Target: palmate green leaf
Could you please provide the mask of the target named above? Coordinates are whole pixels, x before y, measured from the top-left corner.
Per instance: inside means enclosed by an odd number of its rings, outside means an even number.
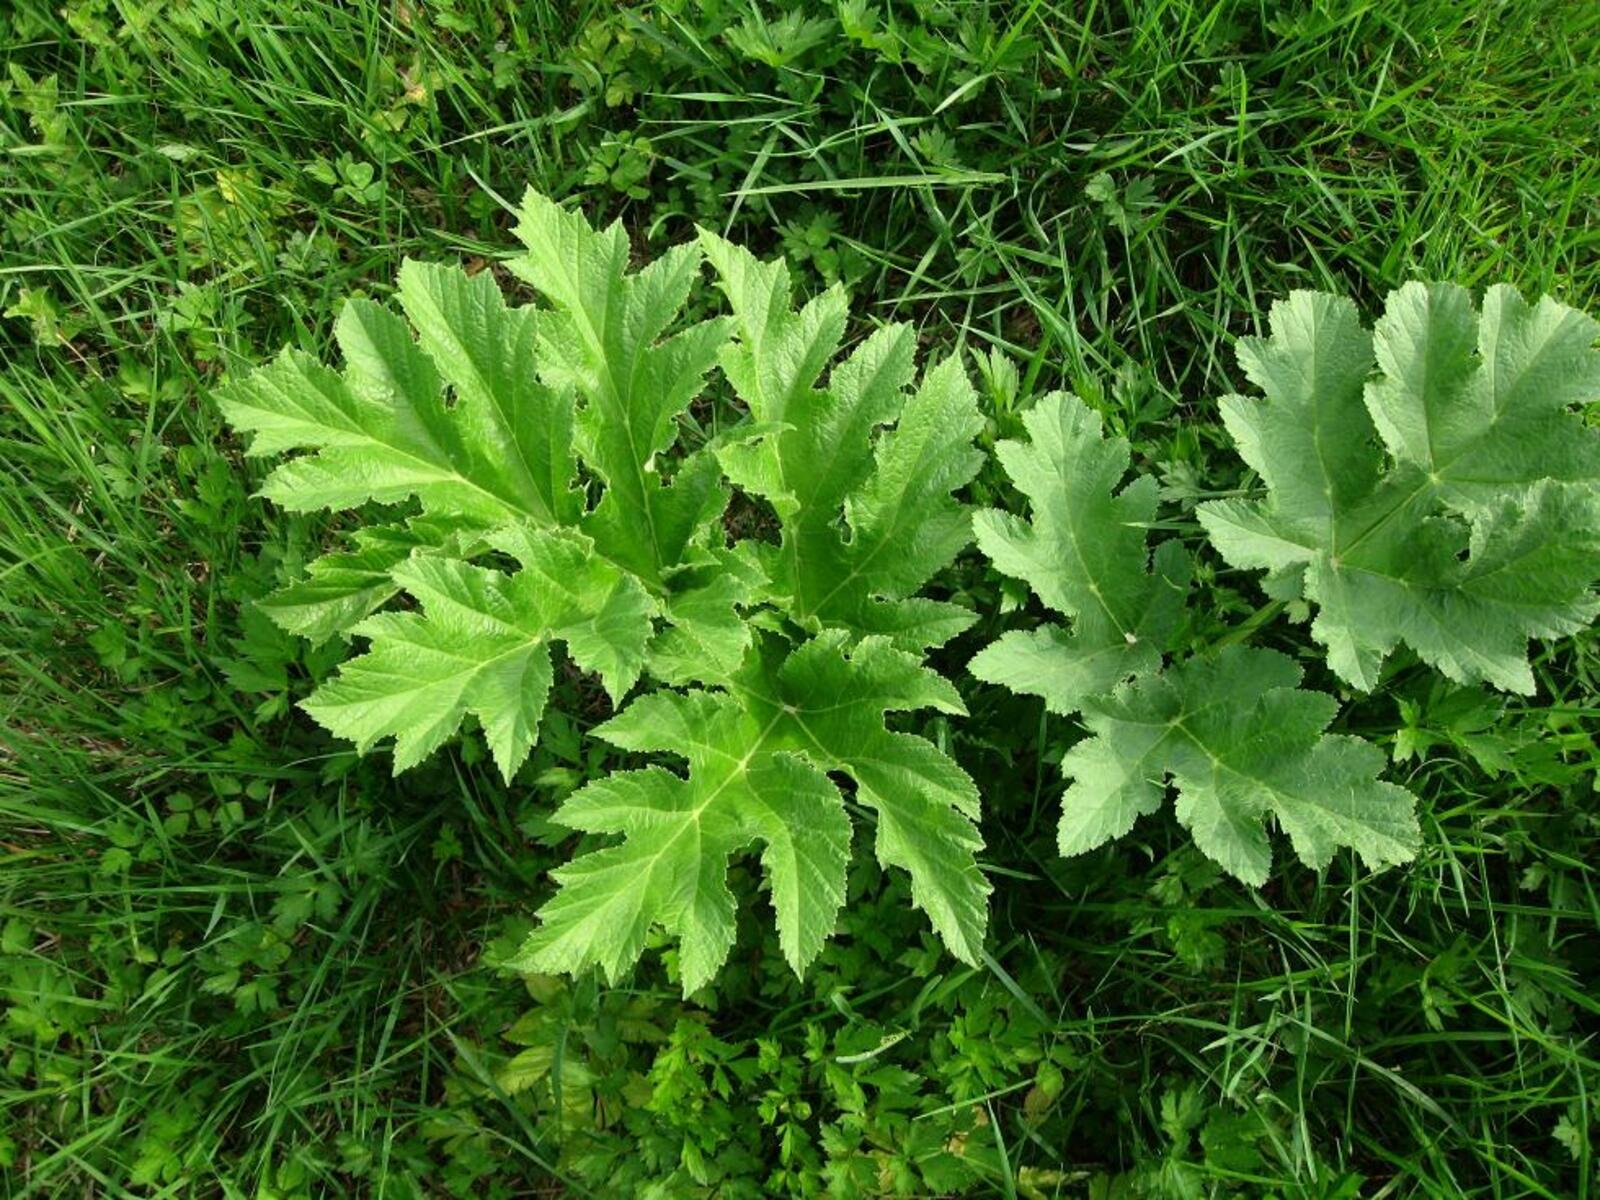
[[[1267,485],[1266,499],[1209,501],[1198,512],[1211,540],[1232,566],[1267,570],[1274,594],[1302,593],[1319,607],[1313,630],[1336,672],[1355,687],[1372,689],[1387,655],[1402,643],[1457,682],[1485,681],[1509,691],[1532,692],[1528,640],[1569,634],[1589,624],[1598,609],[1591,587],[1600,574],[1600,433],[1583,422],[1573,407],[1600,397],[1600,325],[1547,298],[1530,307],[1510,287],[1491,288],[1479,316],[1462,288],[1411,283],[1391,295],[1372,341],[1349,301],[1302,291],[1272,309],[1270,338],[1241,340],[1239,362],[1265,398],[1226,397],[1223,417],[1243,456]]]
[[[507,265],[552,301],[555,310],[540,323],[543,377],[572,385],[585,400],[576,417],[580,454],[606,487],[600,502],[583,526],[608,555],[652,586],[659,585],[713,526],[728,501],[716,460],[709,454],[690,454],[680,464],[670,486],[662,479],[661,456],[677,440],[677,421],[715,361],[730,329],[726,317],[704,321],[663,339],[699,276],[701,256],[693,242],[677,246],[637,272],[628,273],[629,244],[620,223],[597,232],[581,217],[530,191],[524,201],[517,230],[528,251]]]
[[[826,632],[788,652],[777,637],[759,644],[726,690],[661,691],[638,699],[596,733],[625,750],[673,754],[689,760],[686,776],[657,767],[613,774],[578,791],[557,811],[556,820],[589,833],[621,835],[622,842],[584,855],[554,873],[560,888],[540,912],[541,923],[520,954],[518,965],[536,971],[572,971],[597,963],[615,980],[637,960],[654,925],[678,937],[685,994],[707,983],[729,954],[734,939],[734,899],[725,881],[731,854],[759,843],[783,950],[795,971],[803,971],[831,933],[843,898],[851,829],[841,792],[830,771],[853,780],[856,801],[876,815],[879,860],[910,873],[913,894],[952,953],[966,962],[977,962],[985,925],[988,885],[978,869],[977,789],[957,764],[924,739],[884,728],[885,713],[928,708],[957,714],[965,710],[951,685],[883,637],[868,637],[851,646],[844,630]]]
[[[578,665],[597,672],[614,701],[627,692],[639,675],[651,629],[652,602],[637,580],[597,556],[585,536],[521,528],[493,535],[498,547],[517,558],[523,568],[514,575],[443,557],[411,556],[391,570],[392,579],[422,606],[420,611],[377,613],[355,626],[354,632],[371,640],[369,651],[348,662],[302,706],[318,722],[364,751],[382,738],[394,737],[394,772],[416,765],[457,731],[467,713],[479,719],[496,763],[508,781],[531,751],[552,681],[551,642],[562,642]]]
[[[1157,480],[1145,475],[1118,492],[1131,458],[1125,439],[1103,437],[1100,417],[1074,395],[1054,393],[1041,398],[1023,418],[1029,441],[1000,441],[996,453],[1018,490],[1028,497],[1032,514],[1029,520],[993,508],[975,514],[974,527],[979,547],[1003,573],[1026,581],[1047,607],[1072,620],[1071,630],[1052,624],[1033,631],[1010,631],[978,653],[969,666],[978,678],[1043,698],[1050,710],[1065,715],[1077,711],[1085,697],[1109,691],[1118,681],[1159,670],[1166,641],[1180,620],[1190,570],[1187,556],[1176,542],[1163,543],[1151,568],[1145,533],[1157,510]]]
[[[298,449],[314,451],[276,467],[261,494],[292,511],[355,507],[369,501],[392,503],[416,497],[427,513],[491,523],[526,520],[547,526],[576,519],[579,496],[570,488],[576,469],[570,446],[573,400],[570,390],[549,386],[538,377],[536,353],[543,313],[530,307],[509,309],[491,276],[411,262],[402,266],[399,296],[404,318],[369,300],[347,301],[336,325],[336,339],[346,362],[342,376],[295,349],[219,391],[216,400],[233,427],[253,435],[249,453],[263,455]],[[447,405],[446,384],[455,401]]]
[[[654,926],[680,937],[684,984],[698,988],[727,956],[733,933],[730,856],[758,847],[787,959],[802,971],[830,935],[843,894],[852,833],[847,801],[872,814],[881,863],[908,872],[913,898],[954,953],[971,963],[979,958],[988,886],[978,868],[977,789],[930,741],[885,727],[886,713],[928,708],[959,713],[956,692],[910,652],[944,640],[971,621],[967,611],[914,595],[970,538],[966,510],[952,496],[978,469],[976,400],[956,359],[935,366],[916,386],[910,329],[884,329],[835,365],[846,316],[838,291],[792,312],[787,274],[707,235],[735,314],[682,327],[679,318],[700,276],[701,246],[681,245],[635,271],[621,226],[602,230],[530,192],[517,231],[527,250],[506,265],[538,293],[536,304],[508,307],[490,273],[406,263],[395,312],[365,300],[347,304],[336,332],[345,365],[337,372],[293,351],[224,390],[220,402],[255,454],[299,452],[270,473],[262,494],[293,510],[404,503],[416,510],[361,529],[264,604],[282,625],[317,640],[343,634],[367,643],[303,704],[316,720],[363,751],[392,739],[394,770],[405,771],[475,721],[507,781],[529,757],[553,685],[555,648],[598,677],[615,705],[645,676],[675,689],[639,696],[599,731],[621,749],[686,757],[687,774],[656,767],[602,776],[572,797],[557,816],[576,830],[622,839],[565,867],[527,956],[542,969],[626,971]],[[680,419],[719,359],[751,411],[749,419],[689,453],[677,447]],[[784,528],[778,546],[724,528],[731,482],[772,503]]]
[[[1004,635],[973,658],[973,674],[1023,693],[1042,696],[1053,712],[1080,712],[1091,736],[1070,748],[1061,764],[1067,780],[1057,841],[1063,855],[1082,853],[1130,832],[1138,817],[1158,810],[1172,781],[1177,787],[1176,813],[1202,851],[1239,879],[1256,886],[1266,881],[1271,861],[1267,817],[1286,830],[1301,861],[1321,869],[1339,846],[1353,846],[1371,868],[1411,858],[1419,841],[1412,795],[1377,778],[1384,756],[1360,739],[1324,733],[1338,709],[1333,697],[1298,688],[1302,673],[1277,652],[1233,646],[1216,655],[1163,666],[1169,640],[1182,623],[1190,560],[1174,540],[1148,551],[1146,534],[1158,508],[1154,480],[1144,476],[1123,487],[1131,457],[1125,440],[1105,437],[1099,417],[1076,397],[1051,393],[1023,417],[1029,440],[1001,442],[997,455],[1032,510],[1028,520],[993,509],[974,516],[978,543],[1000,571],[1028,582],[1042,601],[1072,623]]]
[[[1338,710],[1333,696],[1297,688],[1302,674],[1290,659],[1274,651],[1232,645],[1211,659],[1195,659],[1120,687],[1110,696],[1085,703],[1085,723],[1093,736],[1073,746],[1062,761],[1063,774],[1073,781],[1064,794],[1059,843],[1063,855],[1083,852],[1129,832],[1138,817],[1155,811],[1163,800],[1169,777],[1177,789],[1176,814],[1203,852],[1241,880],[1258,887],[1267,880],[1272,857],[1263,819],[1271,815],[1288,834],[1300,860],[1317,869],[1326,866],[1339,846],[1352,846],[1371,869],[1412,859],[1420,842],[1412,795],[1403,788],[1377,780],[1385,758],[1377,748],[1357,738],[1323,732]]]
[[[971,623],[971,614],[957,606],[914,595],[971,540],[967,511],[951,494],[974,477],[982,458],[971,442],[982,427],[974,393],[957,358],[949,358],[928,370],[914,392],[914,336],[909,326],[888,326],[871,335],[829,372],[825,388],[817,385],[841,344],[847,308],[842,291],[832,288],[795,310],[787,267],[781,260],[767,263],[704,230],[700,238],[733,310],[738,337],[722,354],[722,367],[762,434],[720,451],[723,468],[736,485],[770,502],[782,525],[781,541],[764,563],[774,597],[791,617],[810,629],[837,627],[864,634],[884,634],[914,650],[943,643]]]

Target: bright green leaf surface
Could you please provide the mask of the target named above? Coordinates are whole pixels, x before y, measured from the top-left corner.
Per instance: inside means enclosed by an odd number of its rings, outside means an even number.
[[[725,317],[702,322],[663,339],[699,276],[700,253],[693,243],[677,246],[637,272],[628,272],[628,243],[620,223],[595,232],[583,218],[530,191],[524,200],[517,232],[528,252],[507,264],[556,305],[541,327],[544,377],[573,385],[585,401],[576,416],[579,452],[607,489],[584,526],[610,557],[655,586],[684,558],[691,543],[704,536],[727,502],[716,465],[708,456],[692,456],[681,464],[670,487],[662,480],[660,455],[676,441],[677,421],[715,361],[729,330]]]
[[[1570,410],[1600,395],[1600,353],[1593,348],[1600,326],[1547,298],[1529,308],[1511,288],[1491,288],[1479,318],[1463,290],[1445,285],[1410,284],[1391,295],[1374,344],[1348,301],[1302,291],[1272,309],[1270,338],[1241,340],[1239,362],[1265,399],[1226,398],[1223,417],[1242,454],[1267,485],[1266,499],[1209,501],[1198,512],[1214,544],[1233,566],[1270,571],[1277,593],[1299,587],[1320,607],[1312,630],[1337,674],[1356,687],[1372,689],[1386,655],[1403,643],[1452,679],[1532,692],[1527,640],[1573,633],[1593,619],[1597,606],[1590,587],[1600,573],[1600,436]],[[1375,356],[1381,374],[1369,382]]]
[[[530,520],[547,525],[568,516],[573,504],[567,489],[575,470],[564,436],[571,422],[571,397],[540,382],[532,368],[539,313],[527,308],[508,310],[490,279],[470,280],[461,270],[408,264],[402,275],[402,300],[412,318],[433,327],[419,346],[403,318],[368,300],[347,302],[335,330],[346,364],[343,376],[294,350],[220,390],[218,404],[234,427],[252,434],[251,453],[259,455],[297,449],[313,450],[274,469],[261,494],[294,511],[354,507],[371,500],[393,504],[415,496],[429,513],[483,521]],[[462,344],[490,329],[505,341],[487,352],[497,366],[474,367]],[[454,385],[455,403],[446,405],[445,382]],[[508,385],[513,371],[521,385]]]
[[[479,718],[500,772],[509,780],[533,747],[551,683],[550,643],[563,640],[576,663],[599,673],[613,699],[619,699],[639,676],[651,627],[652,603],[636,581],[597,557],[582,536],[521,529],[502,537],[503,548],[519,557],[524,569],[510,575],[447,558],[412,556],[392,572],[394,580],[421,604],[421,612],[378,613],[355,626],[355,632],[371,640],[368,652],[348,662],[304,704],[305,710],[332,732],[366,749],[382,738],[393,736],[395,773],[419,762],[457,730],[468,712]]]
[[[781,260],[762,264],[746,251],[702,230],[701,239],[735,315],[738,338],[723,354],[724,370],[758,426],[771,432],[720,451],[724,469],[735,484],[770,501],[782,524],[782,537],[768,567],[773,586],[796,619],[809,626],[887,634],[911,649],[940,644],[970,624],[970,614],[949,604],[913,595],[970,540],[967,513],[950,495],[973,477],[982,459],[971,443],[981,427],[976,398],[957,359],[948,359],[930,368],[912,395],[914,335],[908,326],[888,326],[871,335],[830,371],[825,388],[817,386],[842,337],[846,307],[840,291],[826,291],[798,309],[791,307],[789,271]]]
[[[1189,562],[1176,542],[1163,544],[1151,571],[1145,533],[1158,505],[1155,479],[1144,476],[1117,492],[1129,466],[1129,447],[1123,439],[1103,437],[1100,417],[1075,396],[1052,392],[1023,417],[1029,441],[1001,441],[996,451],[1016,487],[1030,500],[1029,521],[993,508],[974,515],[977,543],[1000,571],[1025,581],[1048,607],[1073,620],[1070,632],[1058,625],[1008,633],[976,655],[970,668],[979,678],[1044,698],[1052,711],[1070,715],[1086,697],[1107,691],[1120,680],[1159,669],[1166,640],[1178,622],[1188,581]]]
[[[383,605],[401,589],[392,572],[415,551],[445,550],[454,541],[446,527],[437,522],[417,520],[401,525],[367,527],[353,532],[354,549],[326,554],[308,564],[306,577],[276,590],[257,604],[278,626],[317,643],[349,630],[355,623]]]
[[[641,698],[596,732],[624,750],[670,753],[688,759],[686,776],[656,767],[614,774],[575,793],[556,819],[590,833],[623,835],[617,845],[588,853],[555,873],[561,888],[541,912],[542,925],[525,946],[522,961],[529,969],[573,971],[597,963],[613,980],[635,963],[654,924],[677,936],[686,993],[710,980],[732,946],[734,902],[725,879],[731,854],[759,843],[784,952],[797,972],[805,969],[831,932],[842,897],[851,830],[843,798],[828,771],[852,777],[858,803],[876,812],[878,858],[910,873],[914,897],[955,956],[976,962],[985,925],[987,884],[977,867],[977,789],[957,765],[926,740],[884,729],[884,714],[927,707],[960,713],[960,701],[948,683],[881,638],[867,638],[849,650],[844,633],[830,631],[778,659],[771,646],[751,659],[726,691],[660,692]]]
[[[1291,660],[1273,651],[1234,646],[1212,659],[1197,659],[1119,688],[1111,697],[1087,703],[1085,722],[1093,737],[1072,747],[1061,769],[1072,781],[1064,796],[1059,841],[1062,854],[1078,854],[1129,832],[1138,817],[1158,809],[1171,779],[1177,790],[1176,813],[1204,852],[1241,880],[1259,886],[1266,881],[1271,859],[1264,818],[1272,815],[1288,834],[1299,857],[1310,866],[1324,867],[1339,846],[1353,846],[1369,868],[1409,860],[1420,841],[1412,796],[1405,789],[1377,780],[1384,758],[1374,746],[1355,738],[1323,733],[1338,708],[1332,696],[1298,689],[1301,673]]]
[[[1181,621],[1190,560],[1176,541],[1165,542],[1151,555],[1145,542],[1158,505],[1154,480],[1145,476],[1118,491],[1130,463],[1126,442],[1104,435],[1099,417],[1075,397],[1054,393],[1041,399],[1024,418],[1029,441],[1000,443],[998,454],[1014,484],[1030,500],[1030,520],[989,509],[974,518],[979,544],[1001,571],[1028,582],[1044,603],[1073,623],[1006,633],[974,657],[973,673],[1019,692],[1043,696],[1050,709],[1067,715],[1082,709],[1090,737],[1070,747],[1061,765],[1068,780],[1059,830],[1061,853],[1078,854],[1129,833],[1138,818],[1159,809],[1170,778],[1177,786],[1176,814],[1204,853],[1243,881],[1260,885],[1272,862],[1265,818],[1272,816],[1288,833],[1302,862],[1321,868],[1340,845],[1354,846],[1370,866],[1405,860],[1414,854],[1418,836],[1411,793],[1376,779],[1384,761],[1378,749],[1358,739],[1324,734],[1338,707],[1332,696],[1299,690],[1300,670],[1277,652],[1232,646],[1213,659],[1195,658],[1163,668],[1165,645]],[[1358,365],[1321,359],[1327,370],[1359,376]],[[1314,495],[1323,495],[1313,482],[1297,477],[1287,482]]]

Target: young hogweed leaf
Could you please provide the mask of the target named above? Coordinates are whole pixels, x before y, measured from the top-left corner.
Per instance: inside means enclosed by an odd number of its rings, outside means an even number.
[[[423,333],[420,345],[402,317],[369,300],[347,301],[335,330],[346,365],[343,376],[290,348],[270,364],[224,387],[217,396],[222,412],[235,427],[253,435],[249,453],[262,455],[298,449],[314,450],[276,467],[261,493],[291,511],[354,507],[371,500],[392,504],[415,496],[427,513],[492,523],[527,520],[544,526],[574,518],[578,498],[569,488],[576,470],[570,449],[571,392],[540,382],[536,354],[542,313],[530,307],[509,309],[490,276],[409,262],[402,267],[399,295],[405,315]],[[455,404],[446,404],[445,384],[454,390]]]
[[[1269,571],[1268,587],[1277,595],[1303,594],[1318,606],[1313,632],[1339,676],[1365,691],[1376,685],[1383,659],[1402,642],[1452,679],[1532,692],[1527,641],[1571,633],[1587,625],[1598,609],[1590,587],[1600,574],[1600,434],[1570,410],[1600,395],[1600,325],[1546,297],[1530,308],[1510,287],[1491,288],[1479,317],[1462,288],[1413,283],[1392,294],[1376,330],[1376,348],[1349,301],[1303,291],[1273,307],[1269,338],[1241,340],[1239,362],[1264,399],[1224,398],[1223,417],[1244,458],[1266,483],[1266,499],[1208,501],[1198,513],[1213,543],[1232,566]]]
[[[371,649],[347,663],[304,704],[305,710],[333,733],[351,739],[363,752],[381,738],[393,736],[396,773],[420,762],[456,731],[467,712],[478,717],[497,765],[509,780],[532,749],[552,681],[550,643],[560,640],[578,665],[597,672],[614,702],[627,692],[641,672],[653,605],[638,581],[594,554],[590,541],[580,534],[514,527],[490,537],[523,565],[514,575],[443,557],[411,556],[391,569],[391,578],[421,605],[421,611],[377,613],[356,625],[353,632],[371,639]]]
[[[805,968],[831,932],[842,896],[851,829],[832,771],[851,777],[856,801],[875,813],[879,859],[909,872],[914,898],[953,954],[974,962],[982,940],[987,885],[977,865],[976,788],[956,764],[923,738],[885,729],[885,713],[924,708],[961,712],[954,690],[910,652],[947,639],[971,620],[964,610],[912,595],[969,540],[966,514],[950,495],[978,469],[976,398],[954,359],[931,369],[914,390],[913,338],[902,326],[878,331],[833,369],[825,389],[816,385],[838,350],[847,313],[842,293],[833,289],[794,310],[785,265],[764,263],[708,233],[700,236],[733,309],[737,340],[722,352],[723,367],[752,418],[713,448],[722,469],[745,492],[769,501],[781,527],[777,546],[754,539],[711,552],[719,569],[706,579],[702,564],[685,571],[665,606],[673,626],[652,645],[650,669],[666,682],[707,685],[643,697],[596,732],[625,750],[678,754],[689,761],[686,776],[656,767],[613,775],[583,788],[554,818],[584,832],[623,837],[556,872],[561,888],[544,909],[523,961],[537,970],[571,970],[598,963],[614,978],[637,960],[654,925],[679,938],[684,987],[690,992],[711,978],[732,944],[734,901],[725,880],[732,854],[760,843],[784,952],[797,971]],[[733,606],[769,605],[757,643]],[[777,631],[797,626],[814,635],[795,648]]]
[[[583,218],[530,191],[525,199],[517,232],[529,251],[507,265],[556,304],[540,330],[546,377],[572,383],[585,400],[577,418],[580,453],[607,489],[584,526],[611,558],[653,585],[659,584],[709,530],[728,501],[714,457],[695,453],[683,460],[670,486],[662,480],[660,456],[676,441],[677,422],[726,339],[729,323],[724,317],[701,322],[663,340],[662,336],[684,304],[699,274],[701,255],[693,242],[677,246],[635,273],[627,272],[629,243],[619,223],[596,233]]]
[[[572,795],[555,819],[586,832],[623,835],[621,843],[586,854],[554,873],[561,887],[541,912],[542,925],[525,946],[520,963],[531,970],[570,971],[598,963],[614,980],[639,958],[652,925],[679,936],[683,990],[690,993],[713,977],[734,943],[734,899],[725,882],[730,854],[759,842],[784,954],[802,972],[831,933],[843,898],[851,829],[834,771],[854,780],[856,801],[876,813],[878,858],[909,871],[914,896],[954,955],[976,962],[985,924],[986,882],[977,867],[977,790],[961,768],[925,739],[885,729],[885,713],[929,708],[957,714],[965,710],[948,682],[881,637],[864,638],[851,648],[845,631],[828,631],[788,652],[777,637],[758,644],[726,690],[661,691],[641,698],[595,732],[625,750],[670,753],[688,759],[686,776],[656,767],[611,774]]]
[[[1381,375],[1367,387],[1364,400],[1393,459],[1427,475],[1445,503],[1467,510],[1495,505],[1508,489],[1520,489],[1532,479],[1600,485],[1600,431],[1586,424],[1574,409],[1600,397],[1600,323],[1545,296],[1530,308],[1513,288],[1501,284],[1487,290],[1480,319],[1466,290],[1452,285],[1412,283],[1393,294],[1376,326],[1375,348]]]
[[[1065,715],[1078,710],[1084,698],[1107,691],[1121,680],[1159,670],[1167,640],[1180,619],[1191,566],[1178,542],[1162,543],[1151,571],[1145,533],[1158,505],[1156,479],[1144,476],[1116,492],[1129,467],[1130,451],[1125,439],[1103,437],[1100,417],[1074,395],[1052,392],[1022,417],[1030,440],[999,442],[996,453],[1016,487],[1030,500],[1030,520],[992,508],[975,514],[974,526],[979,547],[1003,573],[1026,581],[1047,607],[1073,620],[1070,632],[1056,623],[1031,631],[1009,631],[976,655],[969,668],[980,679],[1044,698],[1050,710]]]
[[[1271,859],[1265,821],[1270,815],[1286,830],[1301,860],[1320,869],[1338,846],[1351,845],[1373,867],[1410,858],[1418,842],[1412,795],[1377,778],[1383,754],[1360,739],[1324,733],[1338,708],[1332,696],[1299,689],[1300,670],[1276,652],[1233,646],[1213,658],[1192,658],[1164,669],[1163,656],[1182,620],[1190,560],[1174,540],[1147,551],[1145,535],[1158,506],[1154,479],[1142,477],[1118,491],[1131,461],[1126,441],[1105,437],[1098,416],[1073,395],[1050,394],[1023,417],[1029,441],[1000,443],[998,454],[1013,482],[1031,503],[1029,520],[992,510],[975,515],[977,541],[999,570],[1027,581],[1047,606],[1071,619],[1071,629],[1051,624],[1031,633],[1009,632],[977,655],[971,669],[981,678],[1045,698],[1048,708],[1066,714],[1081,710],[1091,737],[1070,748],[1061,765],[1068,781],[1058,835],[1062,854],[1084,852],[1129,832],[1138,817],[1158,809],[1172,780],[1177,789],[1176,813],[1203,851],[1235,876],[1255,886],[1265,882]]]
[[[1411,859],[1420,837],[1409,791],[1376,779],[1385,761],[1380,750],[1359,738],[1323,733],[1338,709],[1333,696],[1297,688],[1302,674],[1292,661],[1275,651],[1231,645],[1213,659],[1193,659],[1086,703],[1085,723],[1093,736],[1073,746],[1062,761],[1063,774],[1073,781],[1065,792],[1059,841],[1062,854],[1080,853],[1129,832],[1137,817],[1159,808],[1170,776],[1177,789],[1176,814],[1205,853],[1238,878],[1257,887],[1266,881],[1272,857],[1263,819],[1271,814],[1288,834],[1300,860],[1317,869],[1326,866],[1338,846],[1352,846],[1370,869]]]
[[[988,887],[978,867],[977,790],[957,764],[925,739],[886,727],[889,712],[962,710],[955,691],[914,654],[968,624],[964,609],[914,596],[968,541],[967,514],[952,496],[978,469],[976,400],[956,360],[936,365],[915,388],[912,332],[901,326],[879,331],[830,371],[847,315],[838,290],[792,310],[787,273],[705,234],[735,314],[672,331],[698,276],[701,248],[682,245],[634,272],[621,226],[595,232],[580,217],[530,193],[517,231],[528,251],[507,265],[541,294],[542,306],[508,308],[490,275],[407,263],[400,274],[400,315],[364,300],[349,303],[339,324],[342,374],[294,352],[227,389],[221,403],[258,453],[306,450],[271,473],[263,492],[294,510],[410,501],[422,513],[356,532],[351,548],[324,556],[266,606],[284,626],[319,639],[346,632],[369,642],[304,704],[311,716],[362,750],[393,738],[395,771],[413,766],[474,719],[507,780],[530,755],[552,687],[556,644],[619,704],[644,673],[671,687],[637,699],[598,731],[620,749],[686,757],[685,774],[657,766],[602,777],[568,799],[555,818],[578,831],[621,839],[564,867],[525,958],[538,969],[626,971],[656,926],[680,938],[684,986],[699,988],[727,956],[734,932],[729,858],[759,845],[786,957],[802,971],[830,934],[843,898],[851,832],[845,794],[874,817],[878,859],[910,874],[912,896],[954,954],[971,963],[979,957]],[[687,454],[675,448],[680,419],[721,350],[723,363],[752,418]],[[773,506],[782,526],[779,545],[755,536],[730,544],[725,477]]]
[[[702,230],[701,239],[733,311],[738,337],[723,353],[723,367],[761,434],[720,451],[724,469],[735,484],[771,503],[781,523],[781,541],[763,563],[775,599],[803,626],[892,636],[898,645],[916,649],[943,643],[970,623],[972,615],[955,605],[913,595],[971,539],[967,512],[950,494],[973,478],[982,459],[971,442],[981,427],[975,395],[957,359],[947,359],[927,371],[919,386],[907,397],[914,374],[914,336],[907,325],[887,326],[867,338],[817,386],[842,337],[846,307],[842,291],[830,289],[797,309],[791,307],[789,270],[781,260],[763,264],[744,250]]]

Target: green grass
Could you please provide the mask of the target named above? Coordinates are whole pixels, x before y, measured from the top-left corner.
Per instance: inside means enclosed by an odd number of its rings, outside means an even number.
[[[876,25],[763,35],[733,4],[582,5],[283,0],[20,0],[0,16],[0,842],[0,1194],[11,1196],[873,1195],[1590,1197],[1600,1193],[1594,1143],[1600,1124],[1600,809],[1596,796],[1600,645],[1592,634],[1542,651],[1536,701],[1488,699],[1404,670],[1348,722],[1397,752],[1391,775],[1422,795],[1426,851],[1403,872],[1283,868],[1259,896],[1218,876],[1163,817],[1118,848],[1063,862],[1052,852],[1053,762],[1071,728],[960,674],[984,627],[948,654],[978,720],[936,727],[983,785],[996,902],[989,969],[970,972],[940,954],[896,884],[860,862],[841,941],[798,983],[752,919],[722,983],[685,1004],[658,965],[621,988],[516,978],[492,969],[570,849],[542,816],[598,764],[577,730],[559,730],[513,788],[501,787],[472,739],[401,781],[321,735],[291,707],[339,655],[280,636],[248,605],[324,543],[327,523],[270,511],[207,397],[213,381],[291,343],[325,355],[340,300],[389,290],[402,257],[495,259],[511,246],[505,205],[529,185],[625,223],[642,251],[707,225],[802,262],[806,286],[849,282],[859,320],[914,319],[927,342],[1010,355],[985,392],[998,433],[1032,394],[1067,385],[1099,405],[1167,484],[1176,521],[1196,495],[1238,483],[1217,441],[1215,397],[1239,386],[1229,346],[1292,287],[1347,290],[1371,313],[1383,291],[1411,277],[1509,283],[1600,308],[1600,7],[1585,3],[940,3],[878,5]],[[998,588],[972,558],[950,584],[992,614]],[[1260,600],[1243,579],[1209,575],[1219,605],[1244,614]]]

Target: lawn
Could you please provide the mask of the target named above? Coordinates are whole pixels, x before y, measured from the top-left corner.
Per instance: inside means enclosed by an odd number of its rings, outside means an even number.
[[[11,0],[0,7],[0,1197],[1155,1197],[1600,1197],[1600,636],[1591,628],[1531,644],[1532,694],[1452,681],[1402,649],[1372,689],[1350,687],[1307,634],[1307,611],[1209,547],[1196,506],[1260,491],[1221,422],[1223,396],[1252,390],[1235,350],[1297,288],[1348,295],[1369,325],[1409,279],[1513,288],[1600,315],[1600,6],[1578,0],[1126,1],[849,0],[796,6],[689,0],[623,6],[534,0]],[[1193,552],[1195,644],[1243,638],[1290,656],[1417,801],[1416,857],[1378,871],[1346,849],[1320,870],[1299,863],[1281,834],[1266,882],[1251,887],[1212,860],[1168,804],[1115,842],[1065,858],[1057,850],[1063,761],[1086,725],[968,671],[981,648],[1045,610],[969,543],[929,586],[971,623],[926,656],[967,709],[892,717],[957,762],[981,790],[988,933],[963,962],[858,830],[836,933],[797,977],[754,853],[734,858],[732,955],[703,987],[676,936],[658,929],[627,971],[529,971],[517,952],[557,887],[550,873],[604,841],[551,819],[579,789],[640,760],[594,735],[614,698],[565,657],[533,752],[506,783],[493,739],[473,723],[409,771],[328,732],[299,707],[353,652],[284,631],[260,603],[371,514],[292,510],[257,495],[276,460],[254,456],[218,397],[286,345],[329,363],[348,300],[394,300],[404,259],[461,265],[525,302],[537,293],[505,269],[527,188],[601,225],[618,220],[635,267],[706,231],[787,263],[801,297],[848,294],[848,345],[902,322],[925,368],[954,353],[982,418],[966,501],[1022,510],[994,450],[1054,390],[1079,396],[1160,492],[1154,531]],[[675,426],[684,453],[739,428],[746,398],[717,370]],[[756,504],[726,514],[731,536],[767,537],[773,512]],[[690,293],[685,321],[726,311],[708,281]]]

